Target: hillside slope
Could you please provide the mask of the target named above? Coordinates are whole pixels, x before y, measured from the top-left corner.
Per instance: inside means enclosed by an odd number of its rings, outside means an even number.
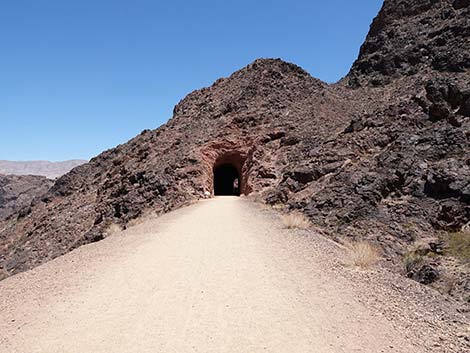
[[[429,0],[386,0],[349,75],[338,84],[328,85],[312,77],[298,66],[275,59],[260,59],[209,87],[191,93],[175,107],[173,118],[165,125],[155,131],[145,131],[127,143],[105,152],[60,178],[46,195],[32,207],[31,213],[0,230],[0,266],[10,273],[17,273],[34,267],[84,244],[101,240],[110,224],[117,223],[123,226],[149,209],[164,213],[214,191],[214,168],[230,164],[239,175],[241,193],[257,195],[266,202],[305,212],[315,224],[335,239],[364,238],[379,245],[395,269],[400,270],[403,255],[410,254],[420,259],[407,269],[407,275],[423,283],[433,283],[442,287],[451,280],[455,289],[448,291],[462,298],[468,297],[470,290],[468,262],[447,256],[446,237],[470,223],[470,77],[468,61],[469,5],[467,1]],[[440,56],[455,49],[460,51],[451,57]]]
[[[39,197],[46,193],[53,184],[53,181],[41,176],[25,176],[3,175],[0,174],[0,222],[6,219],[10,216],[22,212],[28,212],[28,208],[34,198]]]

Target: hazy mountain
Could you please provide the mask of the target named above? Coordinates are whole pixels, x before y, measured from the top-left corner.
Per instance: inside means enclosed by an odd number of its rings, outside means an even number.
[[[86,160],[71,160],[58,162],[42,161],[12,161],[0,160],[0,173],[7,175],[37,175],[46,177],[52,179],[62,176],[74,168],[87,162]]]

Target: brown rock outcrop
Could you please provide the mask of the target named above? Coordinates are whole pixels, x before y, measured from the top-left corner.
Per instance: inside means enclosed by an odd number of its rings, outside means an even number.
[[[30,205],[33,200],[34,199],[41,196],[46,193],[53,184],[53,181],[41,176],[26,176],[4,175],[0,175],[0,222],[5,220],[13,215],[19,216],[23,216],[30,211]]]

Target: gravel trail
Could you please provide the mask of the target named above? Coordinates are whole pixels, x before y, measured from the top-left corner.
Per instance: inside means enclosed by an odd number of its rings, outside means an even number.
[[[368,304],[369,299],[377,304],[377,296],[382,296],[383,302],[389,301],[387,291],[368,294],[356,284],[369,276],[340,266],[332,258],[343,251],[320,235],[306,236],[303,232],[284,229],[277,216],[242,198],[222,197],[200,202],[160,217],[149,217],[140,224],[97,243],[85,246],[35,269],[0,282],[0,353],[94,353],[199,352],[204,353],[243,352],[315,352],[319,353],[348,352],[376,353],[383,352],[428,352],[412,331],[407,331],[402,322]],[[345,271],[351,275],[340,275]]]

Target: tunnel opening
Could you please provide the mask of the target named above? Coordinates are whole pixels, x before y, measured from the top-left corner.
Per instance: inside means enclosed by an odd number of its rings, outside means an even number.
[[[240,174],[238,168],[232,164],[228,163],[224,163],[214,167],[214,196],[240,196],[240,192],[241,182]]]

